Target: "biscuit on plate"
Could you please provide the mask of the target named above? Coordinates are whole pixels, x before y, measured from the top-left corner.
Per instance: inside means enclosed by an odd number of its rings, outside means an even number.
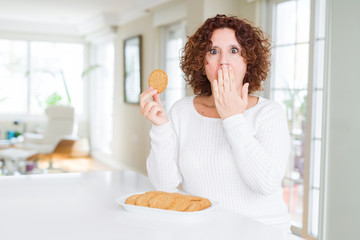
[[[167,209],[171,207],[175,202],[176,199],[175,196],[171,195],[167,193],[162,193],[154,196],[149,200],[148,205],[149,207],[163,209]]]
[[[200,201],[191,201],[189,205],[184,211],[186,212],[190,212],[197,211],[201,210],[202,206],[201,207]]]
[[[164,71],[160,69],[155,69],[157,70],[152,71],[149,77],[148,82],[149,86],[152,87],[157,90],[158,94],[159,93],[163,92],[166,88],[168,83],[168,79],[167,75]]]
[[[199,201],[203,199],[202,197],[192,195],[184,194],[184,196],[188,198],[190,200],[195,201]]]
[[[202,210],[211,206],[211,202],[207,199],[205,198],[192,195],[185,195],[187,198],[191,200],[191,203],[188,208],[183,211],[197,211]]]
[[[127,204],[134,205],[135,205],[136,200],[140,195],[141,194],[137,194],[133,195],[127,198],[125,203]]]
[[[206,198],[202,198],[200,201],[201,209],[202,210],[207,208],[211,206],[211,202],[207,199]]]
[[[169,193],[161,191],[151,191],[141,194],[135,194],[131,196],[126,199],[126,204],[136,205],[137,206],[150,207],[154,208],[171,210],[176,211],[182,211],[189,212],[198,211],[202,210],[211,206],[211,202],[205,198],[192,195],[177,193]]]
[[[151,198],[158,194],[162,193],[164,192],[158,191],[149,191],[151,192],[147,192],[142,194],[136,198],[135,205],[140,206],[148,207],[148,203]]]
[[[177,193],[173,194],[175,197],[175,201],[173,205],[169,208],[169,210],[180,211],[184,211],[189,206],[191,202],[188,198],[181,194],[175,194]]]

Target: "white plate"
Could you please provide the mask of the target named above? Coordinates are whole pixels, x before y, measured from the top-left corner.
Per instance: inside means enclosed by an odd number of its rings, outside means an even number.
[[[199,211],[190,212],[186,212],[170,210],[159,209],[155,208],[145,207],[127,204],[125,203],[127,198],[135,194],[141,194],[146,192],[139,192],[135,193],[124,195],[120,197],[115,201],[122,206],[126,211],[134,213],[138,213],[146,215],[155,216],[153,215],[164,216],[193,216],[202,215],[211,211],[217,206],[217,204],[212,202],[210,207],[207,208]]]

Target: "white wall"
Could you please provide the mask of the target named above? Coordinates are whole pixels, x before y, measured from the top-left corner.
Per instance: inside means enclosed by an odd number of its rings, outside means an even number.
[[[135,104],[130,104],[124,103],[124,98],[123,45],[124,39],[138,35],[142,35],[142,57],[141,61],[142,67],[142,86],[145,90],[147,77],[153,68],[157,67],[157,62],[155,52],[157,40],[157,36],[153,30],[152,25],[152,17],[148,15],[122,26],[118,30],[118,40],[116,46],[117,50],[115,63],[116,63],[115,89],[114,110],[114,142],[116,145],[114,151],[114,156],[115,160],[118,164],[127,168],[133,169],[146,174],[145,162],[147,154],[149,150],[149,138],[148,133],[150,125],[140,113],[139,105]]]
[[[204,0],[204,14],[203,18],[204,22],[207,18],[211,17],[216,16],[216,14],[236,15],[240,14],[238,13],[238,7],[241,1],[237,0],[224,0],[220,1],[216,0]]]
[[[325,222],[327,240],[334,240],[343,239],[345,240],[360,239],[360,102],[359,98],[360,80],[360,29],[359,25],[360,21],[360,1],[356,0],[329,0],[331,17],[330,30],[330,89],[329,96],[330,100],[329,105],[329,137],[327,195],[326,221]]]

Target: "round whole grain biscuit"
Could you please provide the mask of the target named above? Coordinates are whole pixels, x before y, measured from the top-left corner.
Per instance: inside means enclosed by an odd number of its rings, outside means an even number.
[[[201,197],[192,195],[183,195],[187,198],[192,202],[196,202],[196,204],[191,204],[193,205],[188,207],[190,208],[189,209],[185,209],[185,211],[190,211],[190,209],[192,209],[191,211],[197,211],[202,210],[211,206],[211,201],[206,198]],[[197,210],[192,210],[194,209],[196,209]],[[195,206],[196,205],[196,208]]]
[[[125,203],[127,204],[134,205],[135,205],[136,200],[140,195],[141,194],[137,194],[133,195],[127,198]]]
[[[202,198],[199,202],[200,202],[201,207],[200,211],[201,210],[205,209],[211,206],[211,202],[207,199],[206,198]]]
[[[172,194],[175,196],[175,201],[173,205],[168,209],[170,210],[179,211],[183,211],[190,205],[191,201],[184,195],[175,193],[176,194]]]
[[[176,197],[172,195],[167,193],[162,193],[154,196],[149,200],[148,205],[149,207],[163,209],[167,209],[171,207],[175,202]]]
[[[142,194],[136,198],[135,205],[139,206],[148,207],[148,203],[151,198],[158,194],[164,193],[160,191],[149,191],[151,192],[147,192]]]
[[[193,201],[198,201],[202,200],[202,197],[191,195],[186,194],[185,196],[184,194],[184,196]]]
[[[191,201],[189,205],[184,211],[186,212],[190,212],[197,211],[201,210],[201,206],[202,207],[200,203],[200,201]]]
[[[164,71],[160,69],[155,69],[157,70],[152,71],[149,77],[148,82],[149,86],[152,87],[157,90],[158,94],[159,93],[163,92],[166,88],[168,83],[168,79],[167,75]]]

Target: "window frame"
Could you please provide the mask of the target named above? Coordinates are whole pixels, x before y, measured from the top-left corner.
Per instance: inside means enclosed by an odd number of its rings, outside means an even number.
[[[314,69],[316,65],[315,46],[317,40],[315,34],[319,24],[319,19],[315,18],[319,10],[319,0],[310,0],[310,23],[309,44],[308,77],[307,93],[306,126],[304,138],[304,180],[303,184],[304,188],[303,205],[302,228],[291,226],[291,230],[295,234],[310,240],[323,239],[324,235],[324,225],[326,202],[325,196],[326,188],[326,179],[327,137],[327,133],[328,123],[327,125],[328,114],[327,110],[328,102],[327,70],[328,62],[328,26],[329,26],[328,1],[324,0],[326,7],[324,10],[325,15],[324,17],[325,24],[323,66],[320,70],[323,71],[323,80],[322,113],[316,113],[315,103],[313,94],[316,89],[314,86],[315,71]],[[310,234],[310,197],[311,191],[313,163],[312,159],[314,134],[313,134],[315,122],[314,120],[315,114],[320,114],[322,121],[321,146],[319,201],[318,234],[316,238]],[[264,4],[267,15],[265,19],[268,21],[264,24],[266,31],[273,36],[275,19],[275,12],[274,7],[276,4],[294,0],[267,0]],[[267,81],[264,86],[265,91],[264,94],[265,97],[271,98],[272,86],[272,81]]]
[[[107,132],[109,138],[111,143],[108,146],[108,151],[104,151],[103,146],[98,146],[97,141],[93,141],[92,139],[101,137],[103,136],[98,136],[91,131],[89,133],[91,153],[95,159],[103,159],[102,162],[109,164],[113,164],[112,161],[111,156],[113,156],[115,152],[114,138],[115,124],[115,110],[114,106],[116,94],[115,91],[116,78],[115,78],[116,44],[114,37],[115,36],[109,35],[106,37],[96,41],[92,41],[88,43],[90,59],[91,65],[101,64],[98,62],[100,57],[98,55],[99,49],[104,48],[105,45],[111,44],[113,49],[112,64],[113,70],[112,68],[110,72],[112,77],[111,77],[110,81],[112,81],[112,92],[110,97],[111,99],[111,114],[108,114],[111,118],[110,122],[111,130]],[[88,76],[89,82],[87,92],[88,96],[93,96],[94,91],[99,90],[89,81],[96,81],[97,77],[96,73],[92,73]],[[93,122],[94,118],[90,116],[92,116],[94,108],[88,109],[89,117],[89,125],[90,129],[96,127]],[[107,130],[110,128],[106,128],[99,131],[102,132]],[[91,98],[87,102],[91,103]],[[101,113],[102,117],[105,116]]]
[[[167,42],[167,31],[170,31],[174,29],[180,29],[181,33],[183,37],[183,43],[185,44],[187,39],[186,30],[186,22],[185,20],[181,20],[165,25],[161,26],[161,38],[160,59],[160,65],[166,72],[167,60],[166,54]],[[168,105],[166,97],[164,92],[160,94],[163,105],[166,106]],[[184,95],[183,97],[187,96],[186,95],[186,83],[183,79],[182,86]],[[165,109],[167,112],[171,109]],[[180,54],[179,57],[181,57]]]

